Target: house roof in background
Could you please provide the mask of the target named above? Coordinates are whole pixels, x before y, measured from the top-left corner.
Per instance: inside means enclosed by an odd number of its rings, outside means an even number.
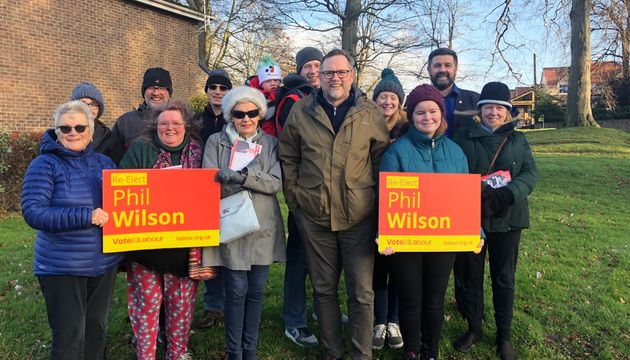
[[[614,79],[622,74],[622,65],[613,61],[591,61],[591,81],[593,84],[606,83]],[[541,83],[546,84],[546,86],[556,86],[561,80],[566,79],[568,82],[568,76],[570,67],[549,67],[547,68],[543,68]]]
[[[198,12],[189,8],[169,2],[162,0],[129,0],[136,2],[155,8],[174,14],[198,21],[204,21],[204,14]]]

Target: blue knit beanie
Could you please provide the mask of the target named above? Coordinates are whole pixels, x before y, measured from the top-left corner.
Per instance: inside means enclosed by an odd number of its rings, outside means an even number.
[[[381,77],[381,81],[376,85],[373,95],[372,100],[376,101],[381,92],[388,91],[394,93],[398,96],[400,102],[402,105],[404,98],[404,91],[402,86],[399,80],[395,75],[393,70],[389,68],[382,69]]]
[[[96,86],[89,82],[83,81],[76,85],[73,89],[69,100],[79,100],[83,98],[90,98],[99,105],[99,110],[95,120],[99,119],[103,113],[105,108],[103,96]]]

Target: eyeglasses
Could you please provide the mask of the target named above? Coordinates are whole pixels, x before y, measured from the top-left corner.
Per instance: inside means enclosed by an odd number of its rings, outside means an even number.
[[[212,84],[208,86],[208,89],[213,91],[217,89],[218,87],[221,91],[225,91],[224,92],[228,90],[228,87],[224,85],[222,85]]]
[[[321,73],[325,79],[332,79],[336,73],[340,79],[346,78],[349,74],[352,71],[348,70],[329,70],[325,71],[322,71]]]
[[[73,128],[77,133],[83,133],[88,127],[88,125],[77,125],[73,126],[65,125],[60,125],[56,128],[58,129],[64,134],[70,134]]]
[[[151,93],[155,92],[156,90],[160,93],[164,93],[168,91],[169,90],[165,87],[162,87],[155,86],[151,87],[148,87],[145,91],[146,93],[147,89]]]
[[[259,116],[260,112],[258,109],[254,109],[246,112],[236,110],[232,111],[232,117],[236,119],[243,119],[246,115],[251,119]]]
[[[164,129],[172,128],[177,129],[184,127],[185,124],[183,123],[168,123],[160,122],[162,123],[158,123],[158,127]]]

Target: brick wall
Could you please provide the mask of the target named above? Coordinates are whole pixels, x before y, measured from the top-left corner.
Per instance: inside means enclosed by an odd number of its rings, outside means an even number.
[[[73,87],[82,80],[92,81],[103,93],[106,108],[102,120],[109,126],[123,113],[132,109],[142,102],[141,89],[143,72],[150,67],[163,67],[170,71],[174,90],[173,97],[184,100],[197,93],[202,93],[206,75],[198,65],[197,21],[125,0],[32,0],[28,1],[0,1],[0,131],[38,130],[52,126],[52,114],[57,105],[67,101]]]

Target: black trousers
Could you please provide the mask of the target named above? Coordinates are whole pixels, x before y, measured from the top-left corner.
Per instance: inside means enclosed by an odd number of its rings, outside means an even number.
[[[459,253],[454,266],[455,284],[455,295],[459,310],[466,319],[471,330],[480,330],[482,324],[484,305],[483,287],[484,279],[484,272],[486,252],[488,251],[492,286],[493,301],[497,331],[497,342],[510,339],[515,289],[515,275],[518,257],[518,250],[521,234],[521,229],[506,232],[486,233],[487,241],[479,254],[469,253]]]
[[[39,276],[38,280],[46,303],[48,320],[52,333],[51,360],[61,359],[66,360],[103,360],[106,341],[107,316],[110,308],[118,268],[114,267],[104,274],[94,277],[68,276]]]
[[[456,253],[396,253],[390,257],[390,269],[393,282],[398,292],[399,298],[399,313],[400,327],[404,342],[404,351],[421,352],[429,356],[438,357],[440,336],[444,318],[444,297],[455,258]]]

